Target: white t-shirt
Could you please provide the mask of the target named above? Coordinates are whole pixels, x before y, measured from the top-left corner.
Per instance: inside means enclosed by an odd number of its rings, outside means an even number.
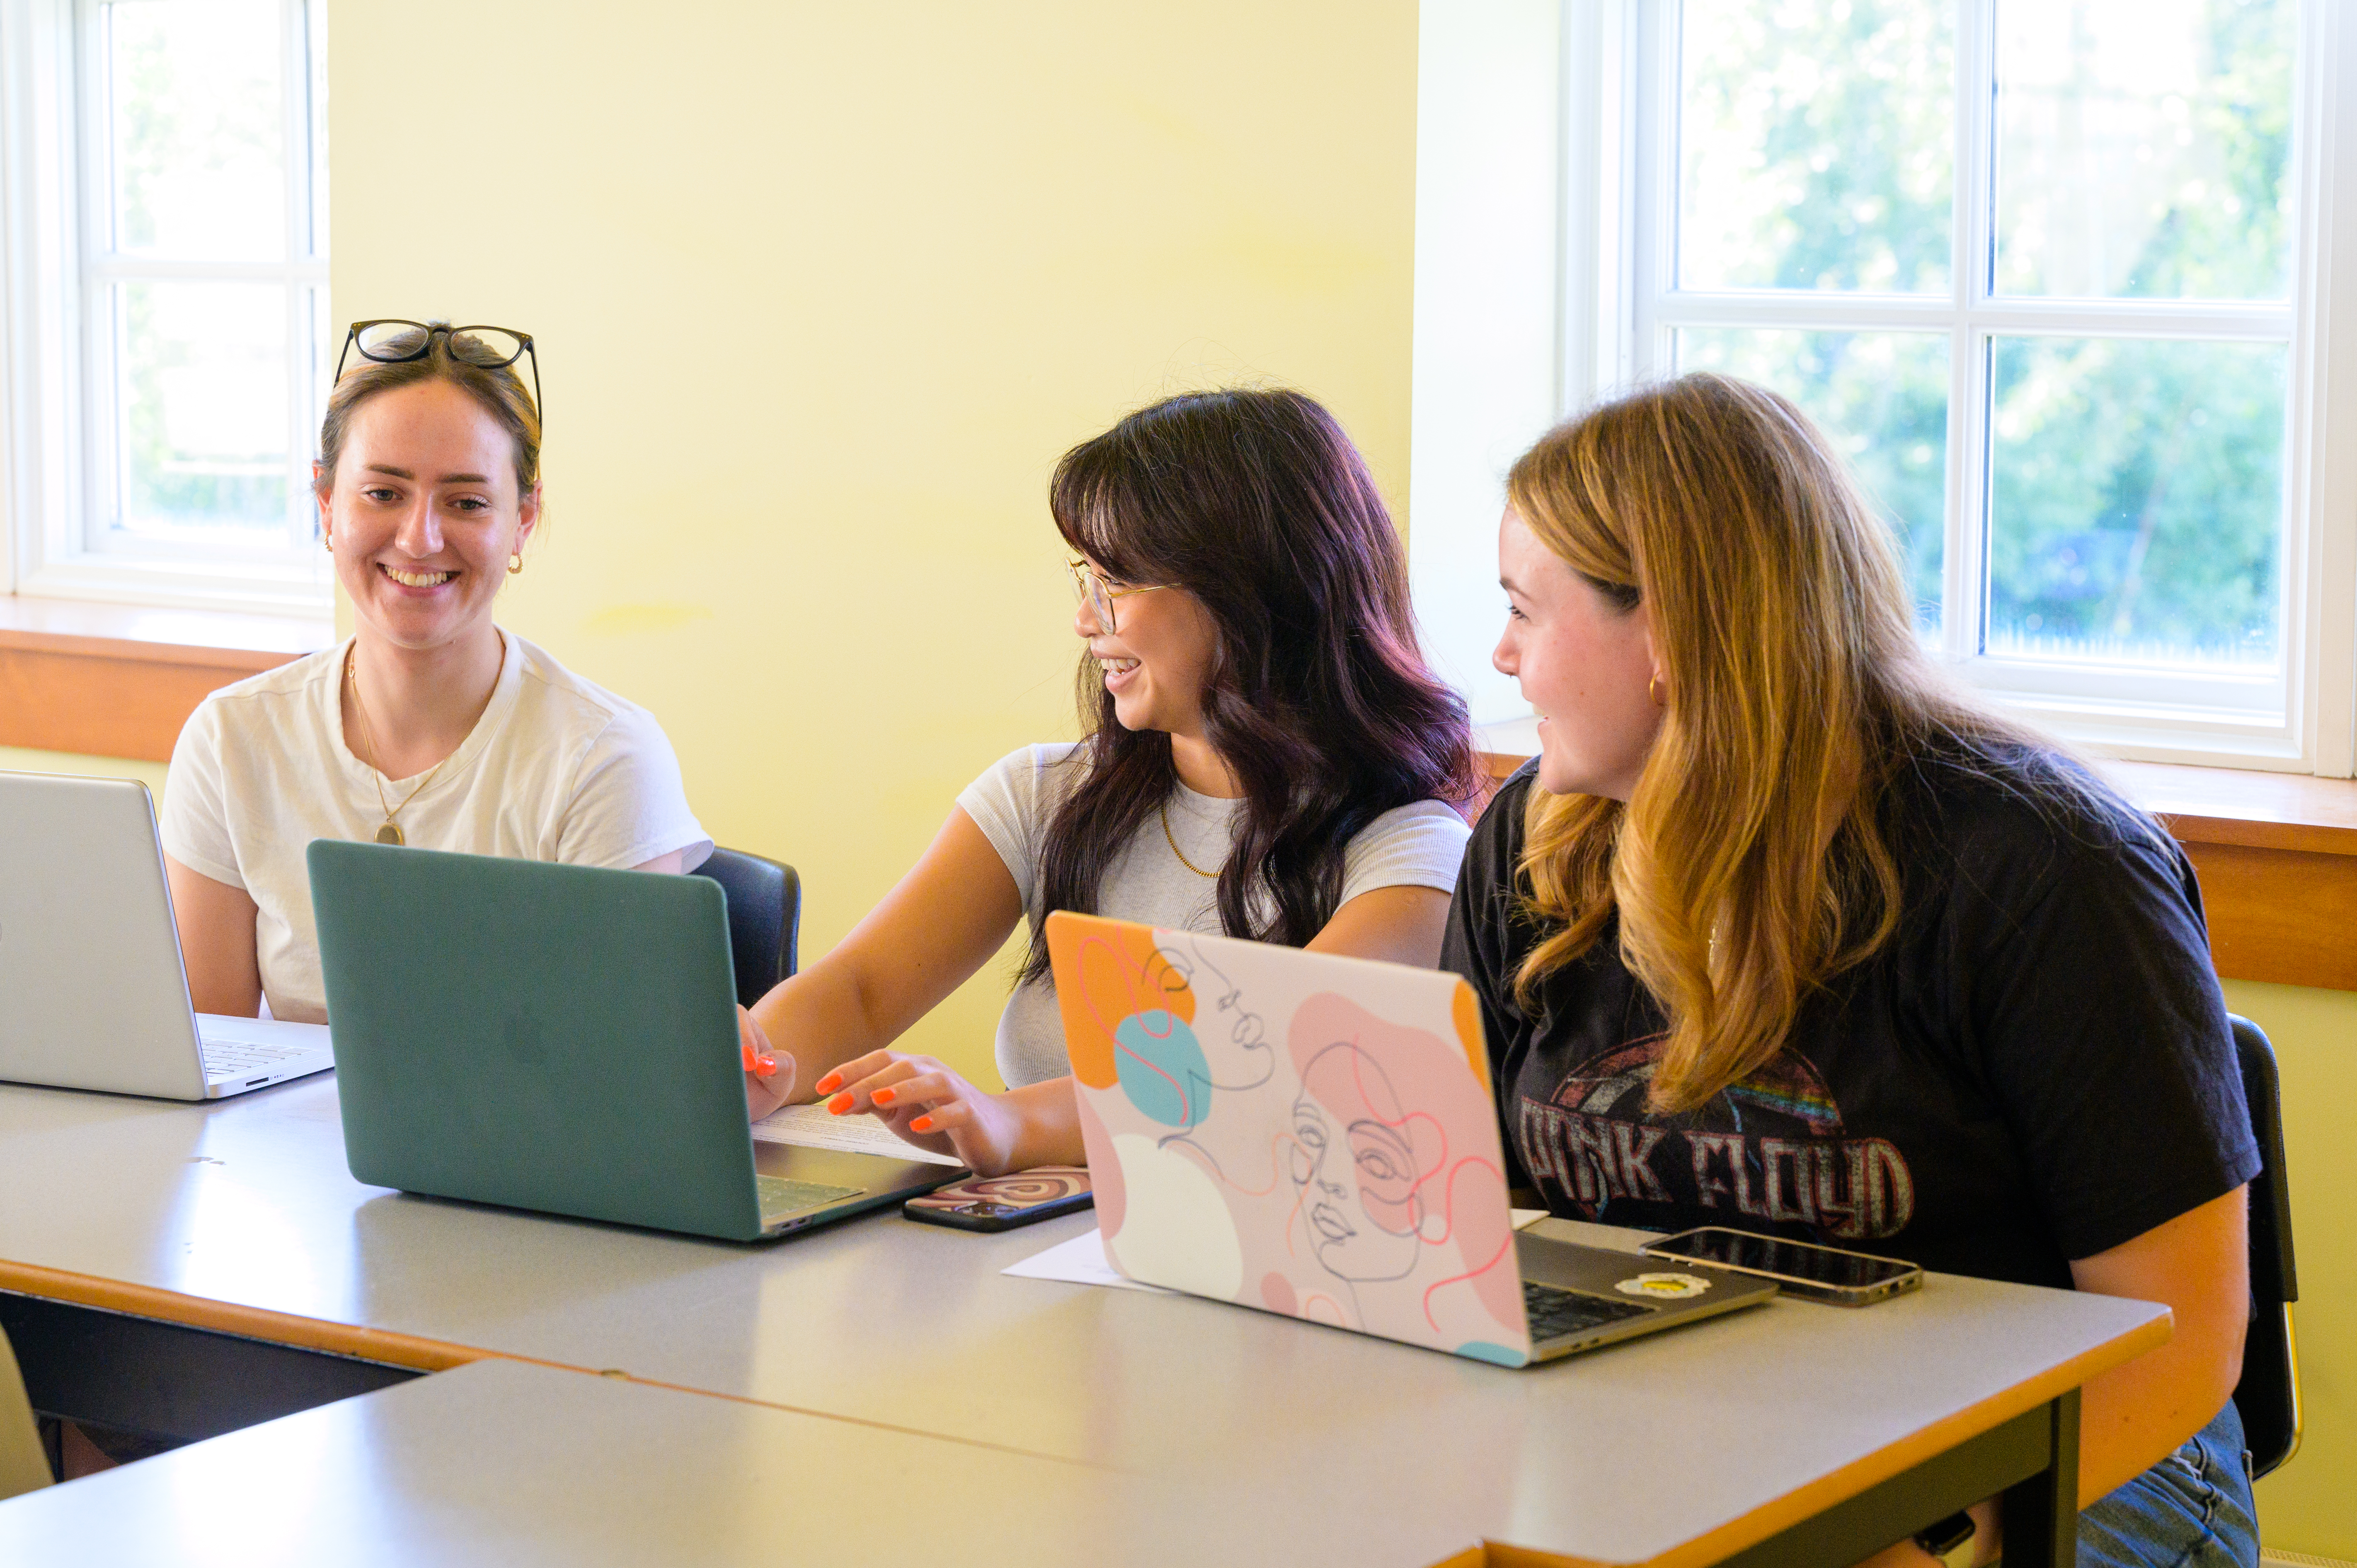
[[[391,802],[408,844],[440,850],[606,867],[631,867],[678,850],[692,869],[713,846],[687,804],[677,760],[661,727],[648,712],[567,671],[536,646],[503,631],[505,653],[493,696],[473,729],[425,789],[425,774],[384,780],[348,748],[339,695],[349,642],[231,685],[208,696],[184,725],[170,764],[160,831],[166,854],[196,872],[248,892],[257,904],[256,943],[261,977],[272,1015],[285,1020],[325,1022],[325,1001],[305,854],[313,839],[372,840]]]
[[[1097,914],[1216,935],[1222,929],[1216,904],[1216,880],[1181,865],[1171,840],[1193,865],[1216,872],[1228,859],[1242,801],[1202,795],[1179,784],[1168,805],[1168,838],[1159,819],[1147,822],[1112,864],[1098,893]],[[1054,810],[1079,779],[1084,763],[1076,744],[1027,746],[998,761],[957,798],[998,853],[1015,879],[1028,920],[1039,918],[1040,847]],[[1469,832],[1462,818],[1443,801],[1430,799],[1379,815],[1345,846],[1341,902],[1384,886],[1413,886],[1453,892]],[[1052,982],[1044,978],[1017,985],[1001,1016],[996,1041],[996,1064],[1006,1085],[1017,1087],[1067,1075],[1071,1070]]]

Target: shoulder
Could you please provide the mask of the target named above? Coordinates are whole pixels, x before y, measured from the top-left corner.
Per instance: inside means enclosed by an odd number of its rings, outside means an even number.
[[[594,754],[656,752],[670,754],[670,743],[657,718],[648,710],[565,668],[544,649],[510,632],[519,650],[521,686],[512,722],[523,729],[519,738],[533,746],[589,748]]]
[[[1462,816],[1448,803],[1433,798],[1384,811],[1351,837],[1347,851],[1354,858],[1410,849],[1445,849],[1452,865],[1460,854],[1470,830]]]
[[[2182,851],[2163,829],[2083,764],[2059,752],[2023,746],[1983,755],[1934,755],[1918,759],[1892,783],[1884,808],[1895,851],[1932,890],[1981,901],[2007,917],[2052,897],[2158,897],[2173,906],[2188,902],[2190,871]]]
[[[1910,838],[1935,835],[1958,859],[1987,864],[2028,854],[2043,865],[2167,850],[2171,842],[2153,819],[2135,807],[2085,765],[2062,753],[2031,746],[2014,746],[1985,753],[1935,752],[1915,758],[1890,781],[1886,808],[1898,832]]]
[[[1028,744],[1005,755],[978,776],[964,792],[1026,805],[1058,797],[1071,788],[1084,767],[1082,750],[1079,742]]]
[[[340,643],[216,690],[201,700],[184,726],[178,746],[183,748],[194,744],[212,749],[225,744],[251,745],[254,738],[279,729],[339,680],[347,644]]]
[[[1471,828],[1467,853],[1468,874],[1483,881],[1510,881],[1523,843],[1530,794],[1536,787],[1538,758],[1534,757],[1523,764],[1500,785]]]

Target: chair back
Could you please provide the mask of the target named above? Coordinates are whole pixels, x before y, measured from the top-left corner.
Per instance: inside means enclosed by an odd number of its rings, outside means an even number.
[[[737,1001],[749,1007],[782,980],[796,972],[801,891],[797,872],[789,865],[742,852],[717,847],[694,873],[719,883],[726,897]]]
[[[48,1486],[54,1480],[12,1349],[5,1333],[0,1332],[0,1501]]]
[[[2290,1204],[2283,1140],[2279,1083],[2275,1055],[2264,1032],[2246,1017],[2229,1015],[2253,1130],[2262,1155],[2262,1169],[2249,1187],[2249,1264],[2252,1312],[2240,1379],[2233,1397],[2243,1421],[2254,1479],[2279,1466],[2298,1448],[2301,1419],[2289,1305],[2298,1296]]]

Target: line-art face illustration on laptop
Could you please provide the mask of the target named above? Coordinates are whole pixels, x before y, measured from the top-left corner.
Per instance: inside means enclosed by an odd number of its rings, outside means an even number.
[[[1050,950],[1108,1262],[1131,1277],[1276,1313],[1512,1366],[1554,1357],[1766,1298],[1741,1278],[1699,1268],[1671,1278],[1654,1260],[1514,1233],[1479,1017],[1470,991],[1458,976],[1060,913],[1049,918]]]

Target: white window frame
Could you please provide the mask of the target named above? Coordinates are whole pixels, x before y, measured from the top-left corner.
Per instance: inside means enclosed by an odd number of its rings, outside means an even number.
[[[2294,286],[2288,306],[2169,306],[2168,335],[2289,340],[2281,682],[2224,679],[2193,691],[2181,675],[1981,657],[1977,649],[1985,412],[1967,396],[1971,361],[1994,332],[2158,334],[2144,303],[1988,299],[1983,287],[1989,235],[1985,162],[1965,148],[1988,145],[1990,104],[1975,91],[1994,49],[1994,0],[1958,0],[1959,119],[1952,297],[1675,294],[1666,285],[1673,228],[1663,160],[1674,153],[1675,0],[1492,0],[1480,5],[1426,6],[1420,28],[1416,303],[1411,559],[1420,616],[1443,667],[1469,692],[1477,722],[1507,724],[1528,713],[1501,679],[1481,669],[1502,614],[1488,584],[1503,467],[1546,424],[1669,370],[1670,332],[1679,326],[1750,325],[1823,329],[1929,327],[1950,334],[1951,375],[1943,653],[1959,676],[2047,726],[2104,755],[2350,776],[2357,766],[2357,104],[2335,113],[2329,84],[2357,79],[2357,16],[2341,18],[2333,0],[2301,0],[2294,113]],[[1502,253],[1547,247],[1557,289],[1541,303]],[[1512,139],[1543,124],[1550,137],[1544,154]],[[2349,277],[2340,317],[2329,310],[2336,274]],[[1469,215],[1465,193],[1487,187],[1493,200]],[[1555,67],[1551,84],[1535,81],[1533,60]]]
[[[326,319],[323,0],[279,0],[285,144],[290,152],[286,208],[287,257],[261,263],[167,262],[112,255],[105,250],[107,184],[100,0],[0,0],[0,590],[27,596],[318,618],[332,610],[333,566],[290,517],[286,548],[239,551],[170,544],[94,546],[94,522],[113,486],[111,411],[92,369],[106,347],[109,286],[128,280],[245,279],[287,285],[290,480],[308,468],[325,381]]]

